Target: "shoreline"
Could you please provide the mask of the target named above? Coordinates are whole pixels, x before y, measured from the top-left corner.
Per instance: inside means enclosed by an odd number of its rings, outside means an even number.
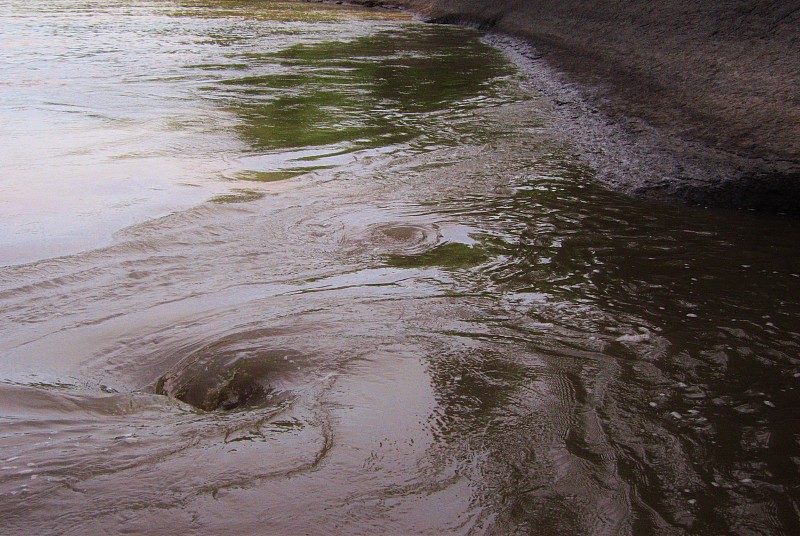
[[[779,196],[773,197],[772,193],[790,191],[800,185],[773,183],[764,180],[758,185],[741,179],[742,172],[757,166],[746,158],[713,150],[699,142],[684,140],[634,117],[614,118],[599,106],[592,88],[570,80],[566,74],[549,64],[534,46],[522,39],[490,31],[483,37],[487,43],[500,49],[521,72],[530,88],[548,101],[548,118],[552,129],[558,140],[571,146],[579,157],[595,171],[595,180],[614,190],[636,197],[657,201],[726,209],[744,209],[795,215],[800,213],[795,196],[800,196],[800,189],[788,197]]]
[[[800,31],[757,27],[758,18],[749,22],[761,34],[729,37],[722,45],[714,44],[720,67],[716,77],[728,83],[721,85],[705,73],[690,70],[708,60],[711,35],[728,32],[734,5],[727,12],[702,5],[697,9],[698,26],[685,28],[682,35],[667,33],[682,20],[664,21],[666,15],[687,5],[683,0],[669,0],[661,12],[642,14],[635,5],[628,21],[618,20],[611,8],[599,8],[594,12],[581,0],[566,2],[575,10],[573,26],[584,33],[571,36],[556,23],[571,19],[546,0],[537,3],[555,13],[534,13],[537,5],[501,1],[489,6],[479,0],[369,0],[351,2],[372,7],[408,9],[424,22],[462,25],[486,31],[486,41],[504,51],[530,81],[532,88],[550,101],[554,128],[560,140],[570,143],[585,162],[595,170],[597,180],[611,188],[636,197],[701,206],[751,210],[800,216],[800,96],[795,95],[800,83],[800,59],[793,58],[792,47],[800,47]],[[665,43],[646,42],[634,34],[639,25],[647,26],[651,36],[664,35]],[[737,55],[745,44],[766,42],[766,46],[751,57]],[[762,74],[772,76],[775,87],[753,86]],[[778,22],[789,25],[799,13],[790,9]],[[637,49],[622,57],[608,59],[626,46]],[[722,63],[727,55],[741,60],[731,65]],[[597,34],[600,29],[622,35]]]

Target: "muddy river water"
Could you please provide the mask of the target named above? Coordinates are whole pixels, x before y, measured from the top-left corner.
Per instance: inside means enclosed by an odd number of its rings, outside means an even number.
[[[546,106],[503,54],[470,30],[420,24],[404,13],[305,3],[184,0],[7,0],[0,5],[0,377],[0,532],[7,534],[189,533],[218,534],[790,534],[800,533],[800,252],[800,223],[778,215],[715,211],[636,201],[593,184],[591,170],[548,130]]]

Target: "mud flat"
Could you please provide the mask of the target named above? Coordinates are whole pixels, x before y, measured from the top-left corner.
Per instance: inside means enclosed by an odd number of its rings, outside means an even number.
[[[597,171],[597,178],[606,185],[638,196],[713,206],[800,214],[800,2],[699,1],[669,0],[655,4],[641,0],[600,4],[586,0],[553,1],[403,0],[390,2],[411,9],[428,21],[469,25],[492,31],[489,37],[515,57],[533,83],[553,104],[554,125]]]

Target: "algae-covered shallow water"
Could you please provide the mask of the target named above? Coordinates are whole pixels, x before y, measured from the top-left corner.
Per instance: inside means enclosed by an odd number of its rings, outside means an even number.
[[[2,148],[0,257],[0,516],[5,534],[117,532],[323,534],[797,534],[798,435],[800,224],[781,217],[646,204],[593,185],[591,172],[548,132],[546,106],[498,52],[469,30],[419,24],[403,14],[300,2],[41,1],[5,3],[0,11],[4,78],[0,85]]]

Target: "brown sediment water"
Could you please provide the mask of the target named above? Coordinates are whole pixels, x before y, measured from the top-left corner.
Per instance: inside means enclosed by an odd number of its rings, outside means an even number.
[[[481,42],[476,31],[414,23],[403,14],[299,3],[68,1],[4,5],[2,50],[9,74],[0,87],[3,145],[0,316],[0,510],[3,533],[301,533],[786,534],[797,533],[798,432],[800,225],[783,217],[649,204],[605,190],[549,129],[546,108],[501,53]]]

